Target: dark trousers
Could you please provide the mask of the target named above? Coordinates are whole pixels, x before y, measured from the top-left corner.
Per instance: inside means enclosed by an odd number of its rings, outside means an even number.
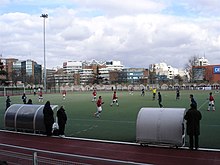
[[[63,124],[58,123],[59,127],[59,135],[64,135],[65,128],[65,124],[61,123]]]
[[[153,93],[153,100],[155,100],[156,93]]]
[[[163,106],[161,103],[161,101],[158,101],[160,108],[164,107]]]
[[[193,149],[194,145],[194,140],[195,142],[195,149],[198,149],[199,145],[198,146],[199,140],[198,135],[189,135],[189,137],[190,149]]]
[[[46,135],[49,136],[53,135],[52,134],[52,125],[50,124],[45,124],[46,131]]]

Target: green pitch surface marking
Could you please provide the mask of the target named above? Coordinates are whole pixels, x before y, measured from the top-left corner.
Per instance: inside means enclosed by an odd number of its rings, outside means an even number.
[[[89,92],[68,92],[65,100],[62,99],[62,94],[44,94],[44,103],[38,103],[38,96],[31,95],[27,95],[27,97],[33,100],[33,104],[44,104],[48,100],[55,105],[63,105],[67,113],[68,119],[65,132],[66,136],[71,136],[79,138],[85,138],[105,140],[129,142],[136,142],[136,121],[139,110],[143,107],[159,107],[157,99],[153,101],[152,98],[152,94],[150,91],[146,91],[145,96],[141,96],[141,91],[137,91],[132,95],[125,91],[117,91],[119,106],[113,105],[111,108],[110,104],[112,100],[112,92],[97,91],[97,97],[101,95],[105,103],[103,105],[103,110],[100,118],[94,117],[94,112],[96,112],[96,106],[95,102],[92,102],[92,91]],[[180,100],[176,100],[176,91],[160,91],[162,95],[162,103],[165,108],[189,108],[190,102],[189,95],[193,94],[198,104],[198,107],[202,114],[200,142],[200,147],[209,148],[220,149],[220,93],[216,93],[212,91],[214,93],[216,112],[207,112],[208,104],[209,91],[195,90],[186,91],[180,90]],[[0,97],[0,128],[4,130],[4,125],[3,121],[4,119],[5,103],[6,97]],[[12,104],[23,104],[21,96],[11,96]],[[186,145],[188,146],[188,135],[185,141],[187,141]]]

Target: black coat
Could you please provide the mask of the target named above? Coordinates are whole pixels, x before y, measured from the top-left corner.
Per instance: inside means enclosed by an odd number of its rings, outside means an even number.
[[[200,111],[191,108],[191,109],[188,110],[185,115],[184,118],[187,122],[187,135],[200,135],[200,120],[202,119],[202,115],[201,115]]]
[[[58,125],[65,125],[67,120],[67,116],[64,109],[62,107],[57,111]]]
[[[11,98],[7,98],[6,101],[6,110],[9,106],[10,107],[11,100],[9,99]]]
[[[53,111],[51,107],[49,106],[51,105],[46,103],[43,110],[44,118],[44,123],[48,125],[53,125],[54,121]]]

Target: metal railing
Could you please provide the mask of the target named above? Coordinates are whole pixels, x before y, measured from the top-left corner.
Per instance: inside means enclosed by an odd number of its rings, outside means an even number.
[[[17,164],[15,165],[69,165],[94,165],[92,164],[99,165],[126,165],[144,165],[144,163],[140,163],[128,161],[119,160],[97,157],[81,155],[64,153],[51,151],[37,149],[24,147],[16,146],[5,144],[0,144],[0,161],[4,161],[11,165]]]

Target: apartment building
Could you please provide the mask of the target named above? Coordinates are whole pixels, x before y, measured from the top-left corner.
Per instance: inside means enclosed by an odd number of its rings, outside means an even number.
[[[155,63],[157,64],[153,64],[149,66],[149,70],[152,72],[155,72],[156,76],[158,79],[159,80],[164,80],[168,79],[166,80],[173,79],[176,75],[180,74],[179,73],[178,69],[171,67],[173,66],[168,65],[165,63]]]
[[[82,70],[83,63],[80,61],[66,61],[68,62],[64,62],[63,65],[63,69],[64,73],[77,73],[81,70]]]
[[[63,69],[64,73],[68,74],[72,74],[74,75],[70,78],[74,77],[74,84],[78,85],[81,84],[83,85],[88,84],[98,83],[109,84],[110,82],[110,77],[109,75],[110,71],[122,71],[123,67],[123,66],[120,61],[108,61],[104,62],[95,60],[90,60],[92,61],[82,61],[84,62],[78,61],[68,61],[63,63]],[[58,79],[58,74],[57,77]]]
[[[208,59],[205,58],[205,57],[202,57],[198,58],[195,62],[195,66],[205,66],[209,65],[209,63]]]
[[[19,62],[16,62],[16,65],[20,67],[21,66],[21,73],[22,79],[20,80],[24,83],[38,85],[36,84],[40,84],[42,83],[41,79],[42,81],[42,69],[41,65],[37,64],[36,62],[29,59],[25,61],[21,61],[21,65],[20,66]],[[14,64],[13,66],[13,71],[14,69]],[[18,71],[18,68],[15,69]]]
[[[27,60],[22,61],[17,59],[11,58],[5,59],[1,58],[1,62],[3,62],[4,68],[4,70],[8,73],[7,78],[8,81],[10,85],[17,85],[20,83],[36,84],[40,84],[42,79],[42,75],[41,70],[42,70],[41,65],[37,64],[36,62],[29,59]]]

